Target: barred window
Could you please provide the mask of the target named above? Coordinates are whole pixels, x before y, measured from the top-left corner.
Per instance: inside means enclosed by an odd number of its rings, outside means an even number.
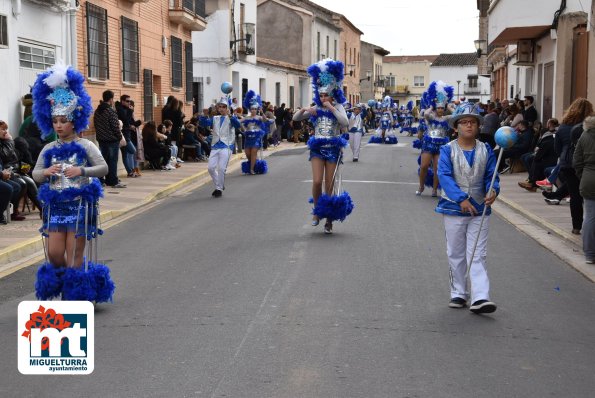
[[[171,35],[171,60],[172,82],[172,87],[182,88],[183,73],[182,48],[182,40]]]
[[[139,81],[139,51],[138,28],[138,23],[135,21],[121,16],[122,34],[122,54],[123,82],[138,83]]]
[[[198,15],[202,17],[206,17],[205,10],[205,0],[183,0],[183,7],[189,11]]]
[[[55,53],[54,49],[32,45],[27,43],[19,43],[19,63],[21,68],[29,68],[43,71],[49,67],[53,66],[55,63]]]
[[[88,72],[89,77],[101,80],[105,80],[109,79],[108,39],[107,18],[107,10],[87,2],[86,7],[87,34]]]
[[[189,102],[193,100],[193,50],[191,42],[185,42],[185,65],[186,69],[185,73],[186,81],[185,100]]]
[[[143,111],[144,121],[146,122],[154,120],[153,115],[153,109],[154,105],[153,100],[154,99],[153,92],[152,70],[148,69],[143,69]]]

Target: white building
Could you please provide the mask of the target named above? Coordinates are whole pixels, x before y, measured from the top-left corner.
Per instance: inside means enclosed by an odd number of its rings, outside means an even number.
[[[490,1],[487,8],[488,22],[488,67],[492,72],[494,99],[510,99],[516,97],[522,98],[526,95],[534,96],[539,119],[545,121],[550,117],[561,118],[564,111],[574,99],[583,96],[595,102],[595,35],[592,17],[595,1],[568,0],[563,2],[556,0],[525,0],[522,7],[514,0]],[[487,7],[484,3],[481,11]]]
[[[458,99],[465,97],[467,101],[486,103],[490,100],[491,93],[490,92],[491,86],[489,77],[478,75],[477,68],[477,53],[458,53],[456,54],[440,54],[432,63],[430,67],[430,82],[437,80],[441,80],[454,87],[454,98]]]
[[[76,64],[75,60],[77,55],[76,44],[76,0],[0,0],[0,52],[2,60],[0,64],[0,84],[2,91],[0,98],[0,119],[5,120],[9,125],[9,129],[15,137],[23,120],[23,109],[21,103],[21,97],[28,93],[35,80],[37,74],[61,59],[68,64]]]

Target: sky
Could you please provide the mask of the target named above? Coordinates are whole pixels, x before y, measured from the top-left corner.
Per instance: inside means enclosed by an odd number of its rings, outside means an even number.
[[[360,30],[364,32],[361,39],[365,41],[382,47],[386,50],[390,51],[390,55],[430,55],[444,53],[462,53],[475,51],[474,42],[478,37],[478,12],[475,0],[316,0],[310,0],[315,3],[333,11],[343,14],[348,19]]]

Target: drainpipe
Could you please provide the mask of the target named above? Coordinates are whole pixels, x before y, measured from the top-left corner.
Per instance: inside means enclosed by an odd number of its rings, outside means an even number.
[[[20,0],[13,0],[12,14],[16,19],[21,13],[22,5],[22,1]]]

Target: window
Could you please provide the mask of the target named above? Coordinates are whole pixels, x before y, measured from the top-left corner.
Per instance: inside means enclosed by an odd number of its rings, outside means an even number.
[[[471,88],[477,88],[478,86],[478,76],[476,75],[469,75],[468,78],[468,87]]]
[[[153,89],[152,74],[152,70],[148,69],[143,69],[143,111],[144,121],[151,121],[154,119],[153,116]]]
[[[280,106],[281,102],[281,84],[280,82],[276,82],[275,85],[275,101],[277,106]]]
[[[8,33],[7,20],[7,16],[3,15],[0,15],[0,46],[7,47],[8,47]]]
[[[316,51],[317,51],[316,54],[317,54],[316,59],[318,60],[322,59],[320,57],[321,52],[320,51],[320,32],[317,32],[317,36]]]
[[[337,40],[334,40],[334,55],[333,59],[337,60]]]
[[[139,54],[138,31],[138,24],[137,22],[122,16],[121,18],[122,32],[122,45],[123,79],[124,82],[135,83],[139,83]]]
[[[387,81],[387,85],[390,87],[396,87],[396,76],[390,75],[388,76],[386,76]]]
[[[202,17],[206,17],[205,10],[205,0],[183,0],[183,7],[187,10],[192,13],[194,13]]]
[[[88,74],[89,78],[104,80],[109,79],[109,70],[107,16],[107,10],[87,2],[86,4],[87,20],[87,32]]]
[[[186,81],[186,87],[185,94],[186,92],[185,98],[187,102],[193,101],[193,48],[191,42],[185,42],[185,59],[186,75],[185,73]]]
[[[294,109],[294,103],[295,105],[294,99],[295,93],[294,86],[290,86],[289,89],[289,108]]]
[[[42,71],[55,64],[55,53],[54,49],[36,46],[26,43],[19,43],[19,59],[20,67],[25,68],[29,68],[38,70],[42,70]]]
[[[182,88],[182,77],[183,73],[182,62],[182,40],[171,35],[171,61],[172,83],[172,87]]]
[[[414,76],[414,87],[423,87],[425,84],[424,80],[424,76]]]

